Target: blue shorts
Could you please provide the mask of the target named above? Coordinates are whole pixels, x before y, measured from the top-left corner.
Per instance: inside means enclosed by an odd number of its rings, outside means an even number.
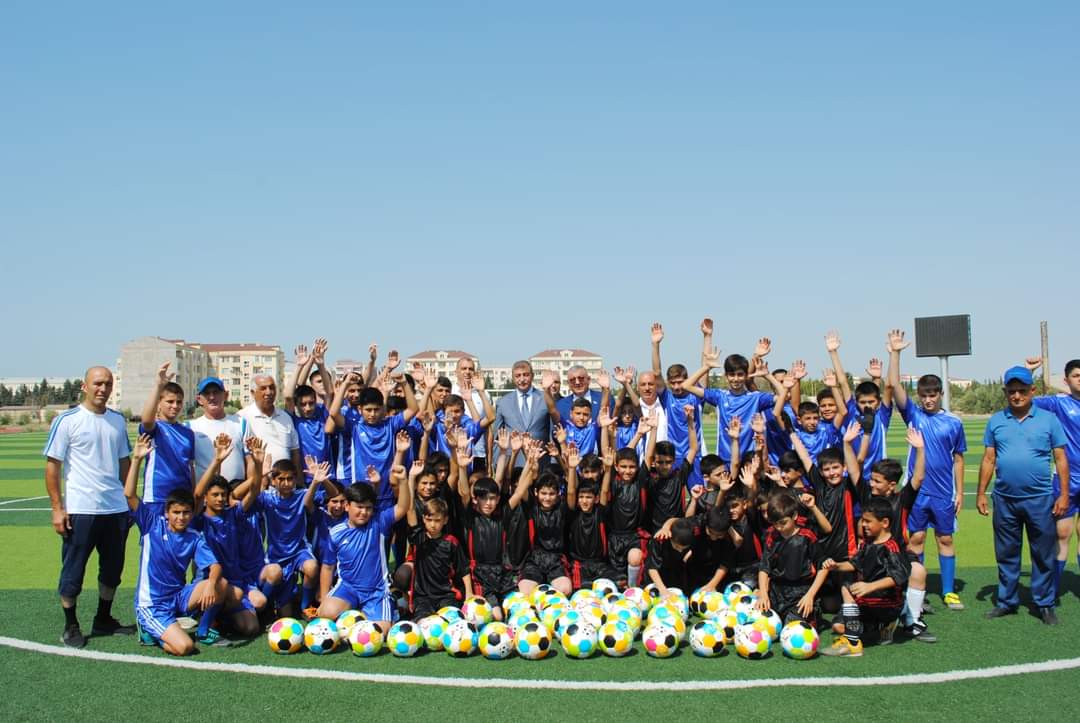
[[[337,583],[329,592],[328,596],[340,599],[346,603],[350,609],[359,609],[370,621],[382,621],[395,622],[397,618],[397,608],[391,595],[387,590],[369,591],[361,591],[339,579]]]
[[[189,610],[189,604],[191,597],[198,582],[187,583],[180,591],[173,595],[159,600],[154,600],[150,606],[135,606],[135,615],[139,627],[153,637],[155,641],[160,641],[162,636],[169,627],[177,621],[177,616],[186,614]]]
[[[302,566],[309,560],[314,561],[315,557],[309,548],[305,548],[288,560],[275,563],[281,566],[283,574],[282,578],[284,582],[289,583],[294,582],[302,572]]]
[[[1070,518],[1080,513],[1080,480],[1075,476],[1070,474],[1069,497],[1069,506],[1065,513],[1055,519],[1065,519]],[[1055,500],[1060,494],[1061,488],[1059,476],[1055,473],[1053,476],[1053,496]]]
[[[932,527],[937,535],[952,535],[957,529],[957,521],[955,511],[955,503],[951,500],[919,494],[915,500],[908,517],[908,532],[922,532]]]

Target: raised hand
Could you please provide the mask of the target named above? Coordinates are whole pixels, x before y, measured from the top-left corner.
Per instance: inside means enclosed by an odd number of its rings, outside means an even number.
[[[376,467],[372,465],[368,465],[366,472],[366,478],[371,485],[376,486],[381,480],[381,475]]]
[[[510,447],[510,430],[506,427],[501,427],[496,434],[496,444],[504,453],[509,451]]]
[[[566,443],[567,437],[567,430],[564,424],[559,424],[553,431],[556,441],[561,445]]]
[[[754,371],[750,374],[750,378],[762,377],[770,375],[770,371],[768,363],[766,360],[759,358],[756,363]]]
[[[430,410],[426,410],[419,415],[419,416],[422,427],[425,433],[430,433],[434,427],[436,419]]]
[[[739,477],[742,484],[749,488],[754,486],[755,471],[750,464],[742,466],[739,471]]]
[[[725,493],[729,491],[734,487],[736,480],[733,478],[728,470],[725,468],[720,471],[719,489]]]
[[[223,462],[232,453],[232,439],[228,434],[222,433],[216,436],[213,443],[215,459],[219,462]]]
[[[417,459],[412,462],[409,472],[410,479],[416,479],[423,471],[425,467],[425,460]]]
[[[573,442],[566,446],[566,459],[568,468],[572,469],[576,468],[580,465],[581,455],[578,447]]]
[[[615,366],[613,370],[613,375],[615,380],[621,384],[626,385],[630,383],[630,380],[629,380],[625,370],[619,366]]]
[[[1041,357],[1027,357],[1025,360],[1025,366],[1029,371],[1033,372],[1039,368],[1042,364],[1042,360]]]
[[[412,371],[412,375],[415,383],[418,390],[422,391],[428,389],[426,382],[424,368],[419,362],[414,362]]]
[[[455,446],[459,449],[465,448],[467,451],[469,444],[469,440],[466,431],[461,427],[455,427],[454,432]]]
[[[408,432],[404,430],[400,430],[395,437],[395,451],[399,454],[405,455],[411,448],[411,438]]]
[[[703,335],[707,336],[711,336],[713,333],[713,322],[712,318],[704,317],[700,325],[700,329]]]
[[[771,351],[771,340],[767,337],[763,337],[757,341],[754,351],[754,356],[760,358],[767,356]]]
[[[800,359],[796,359],[790,364],[788,376],[792,377],[796,380],[800,380],[806,377],[807,373],[806,365],[804,361]]]
[[[543,370],[541,377],[541,386],[546,391],[550,391],[558,378],[556,374],[551,370]]]
[[[822,380],[825,386],[831,388],[836,387],[838,382],[836,374],[834,370],[830,368],[823,370]]]
[[[904,331],[897,329],[893,329],[888,332],[887,339],[887,349],[891,352],[899,352],[905,349],[910,345],[910,341],[906,340]]]
[[[464,443],[460,443],[455,449],[456,459],[459,466],[467,468],[472,462],[472,455],[469,450],[469,446],[466,440]]]
[[[658,322],[654,322],[651,327],[651,339],[652,343],[657,344],[661,342],[664,338],[664,331],[662,325]]]
[[[438,382],[438,376],[433,368],[425,367],[423,370],[423,374],[425,385],[428,390],[433,390]]]
[[[688,421],[693,421],[695,414],[696,409],[694,405],[690,404],[685,404],[687,405],[683,405],[683,411],[684,415]]]
[[[709,350],[703,352],[702,359],[705,365],[706,366],[711,369],[716,368],[720,366],[720,349],[714,346]]]
[[[882,379],[883,365],[881,360],[875,357],[870,359],[865,371],[870,379]]]
[[[789,374],[784,377],[781,383],[782,387],[789,391],[795,387],[798,382],[796,378]]]
[[[306,362],[309,355],[307,346],[302,344],[301,344],[294,347],[294,353],[295,363],[298,368]]]
[[[599,386],[603,389],[610,389],[611,382],[611,378],[609,373],[605,370],[601,370],[597,376],[597,382]]]
[[[600,409],[597,420],[598,425],[602,428],[606,428],[616,421],[614,417],[610,413],[608,409]]]
[[[169,372],[170,362],[164,362],[159,368],[157,372],[157,378],[159,385],[163,385],[175,379],[176,375]]]
[[[913,427],[909,427],[907,431],[907,439],[908,443],[912,448],[919,449],[924,447],[924,438],[922,432]]]
[[[325,360],[325,354],[328,348],[328,343],[326,339],[321,337],[316,339],[313,345],[312,353],[315,363],[320,366],[324,366]]]
[[[510,436],[510,450],[516,455],[522,448],[526,439],[526,435],[519,431],[513,430]]]
[[[378,348],[377,343],[373,343],[369,345],[369,357],[371,362],[373,363],[377,360]]]
[[[729,422],[726,432],[729,437],[734,440],[738,440],[741,433],[741,419],[737,416],[733,416]]]
[[[858,437],[862,430],[861,425],[857,422],[853,422],[847,426],[843,435],[843,440],[849,443],[853,443]]]
[[[806,493],[800,493],[799,498],[800,502],[807,508],[811,510],[816,507],[816,500],[813,494]]]
[[[485,384],[483,376],[477,371],[471,375],[469,381],[472,390],[483,392],[485,389]]]
[[[756,435],[764,434],[766,427],[766,423],[765,414],[758,412],[751,417],[751,430]],[[738,417],[734,417],[733,419],[738,419]]]
[[[781,472],[779,468],[770,464],[767,464],[763,473],[766,478],[776,483],[780,482],[781,478]]]
[[[266,456],[266,451],[264,443],[260,438],[252,436],[245,440],[245,446],[257,465],[262,465]]]
[[[825,336],[825,346],[828,353],[836,352],[840,348],[841,342],[838,332],[830,330]]]
[[[140,434],[136,440],[131,456],[137,460],[147,457],[153,448],[153,440],[151,436],[147,434]]]
[[[603,452],[602,459],[603,466],[607,469],[609,469],[613,467],[615,459],[615,454],[614,450],[608,449],[607,451]]]
[[[398,350],[393,350],[393,349],[389,352],[386,365],[388,369],[392,370],[397,368],[400,363],[400,356]]]

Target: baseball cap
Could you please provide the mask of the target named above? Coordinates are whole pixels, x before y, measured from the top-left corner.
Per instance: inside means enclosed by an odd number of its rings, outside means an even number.
[[[1003,377],[1003,383],[1007,384],[1011,381],[1019,381],[1024,384],[1029,385],[1033,385],[1033,377],[1030,371],[1026,367],[1020,366],[1013,366],[1006,370]]]
[[[220,389],[224,390],[224,383],[220,378],[211,376],[212,377],[206,377],[199,381],[197,385],[197,394],[202,394],[208,386],[217,385]]]

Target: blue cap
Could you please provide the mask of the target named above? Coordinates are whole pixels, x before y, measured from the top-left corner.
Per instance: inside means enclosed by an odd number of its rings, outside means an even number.
[[[223,390],[225,389],[223,381],[217,377],[210,376],[202,379],[197,385],[197,394],[202,394],[208,386],[216,385]]]
[[[1032,385],[1034,380],[1030,370],[1023,366],[1013,366],[1006,370],[1003,377],[1003,383],[1007,384],[1011,381],[1019,381],[1024,384],[1028,385]]]

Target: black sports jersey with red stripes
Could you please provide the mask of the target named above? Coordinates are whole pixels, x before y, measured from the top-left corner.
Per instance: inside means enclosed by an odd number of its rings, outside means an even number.
[[[551,510],[545,510],[536,502],[526,503],[526,511],[529,528],[529,537],[532,549],[557,554],[564,554],[566,549],[566,529],[569,516],[569,510],[564,500],[560,500]]]
[[[633,480],[626,482],[615,480],[611,486],[611,499],[608,505],[610,509],[610,533],[615,534],[624,534],[635,532],[644,525],[646,506],[646,492],[647,478],[644,470],[640,468],[638,473]]]
[[[428,597],[437,597],[454,595],[456,590],[461,590],[461,578],[469,573],[469,562],[463,548],[455,536],[446,534],[438,538],[430,538],[422,531],[410,540],[411,548],[409,558],[413,563],[412,592],[416,595]]]
[[[669,518],[684,516],[686,507],[686,485],[689,474],[693,467],[692,463],[684,461],[669,477],[661,478],[650,473],[647,482],[647,506],[646,527],[651,534],[655,534]]]
[[[590,512],[583,512],[580,508],[569,511],[569,520],[567,528],[567,541],[569,554],[572,559],[582,561],[607,561],[607,521],[608,509],[606,505],[594,505]]]
[[[878,498],[887,500],[892,508],[890,519],[890,532],[893,538],[903,547],[908,542],[909,532],[907,526],[908,516],[919,492],[910,484],[905,484],[897,493],[887,496],[878,496]],[[861,481],[857,487],[861,506],[864,510],[869,500],[875,497],[869,485]]]
[[[812,531],[799,527],[791,537],[785,538],[774,528],[770,528],[767,534],[759,569],[766,572],[772,582],[791,585],[808,584],[812,581],[824,559],[817,539]]]
[[[809,477],[815,492],[817,507],[828,520],[833,528],[830,533],[820,535],[819,541],[825,558],[831,558],[838,562],[849,560],[857,551],[856,527],[854,517],[854,491],[846,475],[838,485],[828,484],[816,465],[809,470]]]
[[[856,601],[860,606],[893,608],[901,606],[904,601],[904,592],[910,573],[910,563],[895,539],[891,538],[885,542],[877,543],[864,541],[851,561],[861,582],[875,582],[890,576],[896,584],[889,588],[877,591],[868,596],[857,597]]]
[[[462,519],[466,548],[471,565],[480,564],[503,565],[506,552],[506,533],[503,521],[507,516],[507,509],[505,503],[490,517],[484,516],[471,507],[462,509]]]

